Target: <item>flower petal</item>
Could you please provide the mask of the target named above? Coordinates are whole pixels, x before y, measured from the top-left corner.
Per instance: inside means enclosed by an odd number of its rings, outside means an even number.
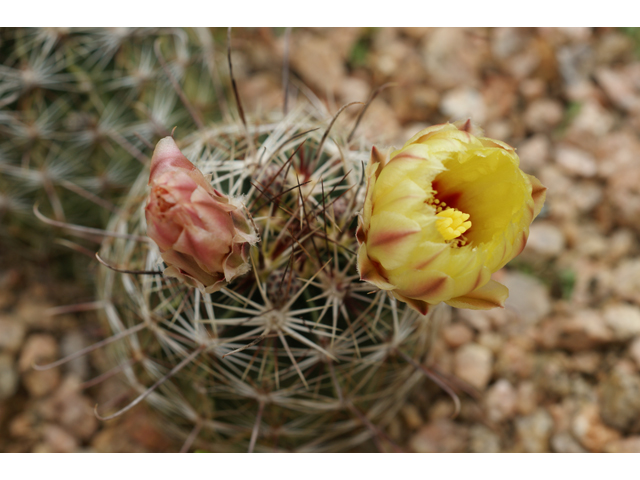
[[[504,309],[504,303],[509,294],[507,287],[491,279],[487,284],[467,294],[447,300],[446,303],[453,307],[470,309],[483,310],[499,307]]]

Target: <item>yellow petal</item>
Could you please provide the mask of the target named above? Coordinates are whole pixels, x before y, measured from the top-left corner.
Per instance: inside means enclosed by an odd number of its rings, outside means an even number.
[[[465,295],[460,296],[447,300],[446,303],[453,307],[470,309],[483,310],[499,307],[504,309],[504,303],[509,294],[507,287],[491,279],[487,284]]]

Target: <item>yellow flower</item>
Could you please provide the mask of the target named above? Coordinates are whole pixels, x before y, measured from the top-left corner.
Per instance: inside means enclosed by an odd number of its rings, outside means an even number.
[[[367,189],[363,211],[359,217],[357,237],[359,243],[358,266],[361,278],[392,294],[423,314],[427,313],[429,306],[443,301],[457,308],[486,309],[504,305],[509,289],[491,279],[491,275],[520,253],[526,244],[530,224],[540,211],[547,191],[535,177],[523,173],[519,167],[519,159],[513,148],[503,142],[469,134],[470,126],[468,122],[433,126],[419,132],[400,149],[385,157],[374,147],[366,170]]]

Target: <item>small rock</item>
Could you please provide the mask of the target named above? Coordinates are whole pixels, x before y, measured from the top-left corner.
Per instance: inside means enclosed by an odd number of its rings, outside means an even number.
[[[98,428],[98,422],[94,414],[94,402],[90,399],[82,395],[79,388],[80,384],[76,376],[71,375],[65,378],[60,386],[53,395],[42,403],[39,408],[39,412],[45,419],[57,422],[74,435],[83,440],[88,440]]]
[[[612,233],[611,238],[608,238],[607,245],[607,259],[612,263],[629,254],[630,251],[635,242],[635,235],[630,230],[619,228]]]
[[[445,400],[441,399],[435,401],[430,407],[428,413],[428,420],[433,421],[439,419],[451,419],[455,411],[455,407],[453,401],[450,399]]]
[[[72,330],[63,336],[60,342],[60,356],[65,357],[81,350],[87,346],[87,342],[84,336],[77,330]],[[87,378],[89,374],[89,365],[87,356],[82,356],[64,364],[64,368],[65,372],[74,374],[74,375],[83,380]]]
[[[513,379],[516,378],[529,378],[533,371],[534,364],[531,352],[531,347],[523,337],[514,337],[505,342],[498,357],[496,371],[502,376]]]
[[[487,316],[488,311],[475,310],[457,309],[456,313],[458,317],[474,329],[480,332],[484,332],[491,329],[491,321],[488,315]]]
[[[402,408],[400,412],[405,421],[406,425],[413,430],[418,429],[424,423],[419,411],[414,405],[407,403]]]
[[[640,304],[640,259],[627,259],[622,261],[618,267],[614,269],[613,274],[615,281],[613,285],[614,292],[621,298]]]
[[[565,241],[564,236],[560,230],[556,226],[549,222],[541,221],[533,223],[530,228],[530,232],[525,249],[548,258],[557,256],[565,249]]]
[[[560,453],[586,453],[586,451],[579,443],[570,433],[566,432],[560,432],[552,436],[551,441],[551,448],[553,452]]]
[[[334,53],[334,47],[329,40],[309,33],[306,33],[298,36],[295,48],[291,48],[291,64],[304,80],[313,88],[322,95],[335,93],[345,76],[345,66],[342,58]]]
[[[640,337],[634,340],[629,347],[629,355],[635,363],[637,368],[640,369]]]
[[[554,426],[552,416],[545,410],[541,408],[532,414],[524,417],[517,418],[515,422],[517,440],[524,452],[531,453],[542,453],[549,452],[549,440]]]
[[[591,452],[603,452],[607,445],[620,439],[620,433],[604,424],[601,420],[597,405],[592,404],[588,404],[583,406],[573,419],[572,424],[572,432],[574,436],[584,448]]]
[[[487,390],[484,401],[487,418],[493,422],[500,423],[513,417],[515,413],[517,402],[517,395],[512,385],[506,379],[500,379]]]
[[[476,90],[469,87],[461,87],[449,91],[445,93],[442,99],[440,108],[442,113],[454,121],[460,120],[471,119],[475,123],[482,124],[486,118],[486,107],[482,95]]]
[[[595,158],[590,154],[582,150],[566,145],[559,145],[556,149],[556,161],[567,173],[583,177],[593,177],[597,172],[597,164]]]
[[[19,371],[24,372],[30,370],[34,364],[44,364],[57,360],[58,351],[58,347],[54,337],[47,334],[33,334],[27,338],[21,353],[19,361]]]
[[[616,340],[625,341],[629,340],[640,334],[640,308],[626,304],[614,304],[606,306],[603,314],[606,323],[612,330]]]
[[[603,195],[603,189],[597,183],[583,180],[575,182],[571,189],[566,193],[567,197],[567,201],[577,212],[586,213],[591,212],[596,207],[602,203]]]
[[[2,353],[0,356],[0,401],[4,400],[14,395],[17,390],[19,379],[12,356],[8,354]]]
[[[60,379],[60,372],[58,368],[54,368],[49,370],[39,371],[32,370],[24,373],[23,372],[22,379],[23,384],[30,394],[35,397],[41,397],[50,393],[59,385]]]
[[[591,351],[584,351],[582,352],[578,352],[571,357],[571,368],[577,372],[589,374],[595,374],[602,363],[602,355],[597,352]]]
[[[620,108],[627,111],[637,111],[640,107],[640,99],[633,83],[633,76],[622,70],[614,70],[606,68],[600,68],[595,74],[597,80],[613,103]]]
[[[600,136],[604,135],[610,131],[614,124],[614,119],[612,115],[595,100],[590,100],[583,104],[578,114],[574,119],[571,125],[569,134],[580,133],[596,136]]]
[[[571,378],[567,369],[566,355],[558,351],[548,354],[544,354],[536,356],[536,363],[534,375],[534,381],[538,391],[542,392],[551,397],[565,397],[571,393]]]
[[[616,440],[606,445],[605,450],[608,453],[640,453],[640,435],[633,436]]]
[[[631,373],[622,368],[615,368],[601,385],[601,392],[600,411],[602,419],[608,424],[620,430],[624,430],[640,426],[640,376]]]
[[[366,101],[371,93],[371,88],[368,82],[362,79],[353,77],[346,77],[339,87],[339,92],[343,100],[347,102],[360,101]]]
[[[43,429],[43,437],[44,443],[47,447],[46,451],[53,453],[72,453],[77,451],[79,446],[75,438],[60,427],[54,424],[46,424]]]
[[[518,146],[517,151],[520,161],[520,165],[523,170],[527,172],[531,172],[536,171],[544,165],[549,160],[551,145],[547,136],[543,134],[537,134],[523,142]]]
[[[500,334],[493,332],[482,332],[478,337],[477,343],[491,350],[494,355],[498,355],[500,352],[504,343],[504,339]]]
[[[534,277],[517,272],[508,271],[504,276],[501,281],[509,290],[509,297],[505,302],[505,307],[514,311],[522,319],[528,324],[536,324],[552,310],[547,287]]]
[[[470,436],[469,446],[472,453],[498,453],[501,451],[500,444],[500,436],[485,426],[480,424],[476,424],[471,427],[469,432]]]
[[[609,343],[614,339],[613,334],[605,323],[603,318],[598,312],[591,310],[579,310],[568,318],[554,318],[542,325],[540,342],[543,346],[550,349],[557,348],[563,348],[573,351],[588,350],[601,345]]]
[[[459,323],[453,323],[443,328],[442,333],[443,338],[450,348],[457,348],[469,342],[473,339],[473,334],[472,330],[463,324]]]
[[[518,385],[516,396],[516,411],[521,415],[528,415],[534,412],[537,407],[537,393],[534,382],[529,381],[524,381]]]
[[[32,411],[26,411],[15,415],[9,425],[9,434],[14,438],[25,438],[34,439],[38,437],[39,433],[36,428],[36,425],[38,420]]]
[[[491,377],[492,372],[493,356],[489,349],[476,343],[469,343],[461,347],[455,352],[454,361],[454,372],[456,376],[482,391],[487,385]]]
[[[18,319],[11,317],[0,318],[0,351],[15,352],[19,350],[22,344],[26,331],[26,326],[20,323]]]
[[[525,112],[524,117],[525,124],[531,131],[538,132],[545,132],[549,131],[559,124],[563,117],[563,108],[559,102],[546,98],[540,98],[531,103]]]
[[[30,294],[24,294],[16,307],[16,313],[22,323],[29,327],[33,328],[49,330],[54,327],[57,319],[48,314],[48,310],[52,307],[50,304],[44,303],[42,299],[36,296],[34,300]]]
[[[460,453],[466,451],[468,439],[468,432],[466,428],[448,419],[439,419],[422,427],[417,433],[413,435],[409,441],[409,445],[412,450],[417,453]]]

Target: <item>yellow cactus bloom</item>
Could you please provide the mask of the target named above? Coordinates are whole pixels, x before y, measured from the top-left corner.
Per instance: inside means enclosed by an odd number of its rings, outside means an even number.
[[[473,135],[468,122],[464,124],[443,124],[430,127],[419,132],[400,149],[386,156],[374,147],[366,170],[367,188],[364,207],[359,217],[357,237],[359,243],[358,266],[361,278],[392,294],[423,314],[427,313],[430,306],[444,301],[457,308],[487,309],[504,305],[509,292],[506,287],[491,279],[491,275],[520,253],[526,244],[530,224],[540,211],[545,200],[546,190],[535,177],[523,173],[519,167],[519,159],[513,148],[500,141]]]

